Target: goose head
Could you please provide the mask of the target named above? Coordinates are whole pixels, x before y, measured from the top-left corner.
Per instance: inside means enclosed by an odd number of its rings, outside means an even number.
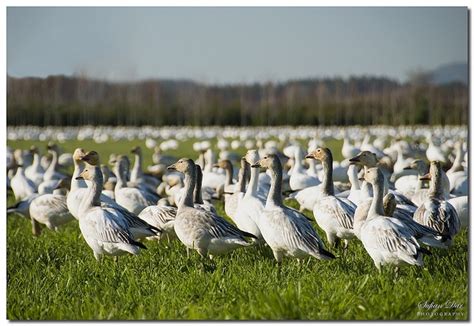
[[[374,167],[367,169],[367,170],[364,175],[364,180],[369,183],[373,185],[376,184],[383,184],[384,180],[384,176],[382,172],[379,168],[375,167]]]
[[[376,154],[369,151],[363,151],[356,156],[348,160],[350,162],[365,166],[372,167],[376,166],[377,163],[377,159]]]
[[[259,160],[260,159],[258,151],[253,149],[248,151],[244,157],[247,162],[248,163],[252,166],[256,164]]]
[[[178,172],[185,173],[183,174],[190,173],[191,171],[195,171],[195,165],[193,160],[188,158],[182,158],[175,163],[167,167],[168,170],[174,170]]]
[[[213,167],[220,168],[225,169],[223,170],[228,170],[232,168],[232,163],[228,160],[221,160],[217,163],[213,164]]]
[[[40,153],[39,152],[38,148],[36,146],[32,145],[30,148],[29,152],[33,155],[36,154]]]
[[[136,146],[132,148],[131,153],[133,154],[140,155],[142,153],[141,148],[140,146]]]
[[[273,154],[269,154],[267,155],[266,155],[261,159],[255,163],[251,165],[251,167],[256,168],[265,168],[271,170],[280,170],[282,169],[280,160],[279,159],[277,155]]]
[[[111,153],[113,154],[110,154],[108,163],[111,165],[115,165],[117,162],[117,154]]]
[[[332,159],[332,154],[329,148],[321,147],[320,147],[315,150],[309,153],[305,158],[309,159],[313,159],[318,160],[322,162],[329,160],[327,159]]]
[[[83,161],[93,166],[98,166],[100,162],[99,159],[99,154],[95,151],[88,151],[81,159],[81,161]],[[88,180],[87,178],[86,180]]]
[[[68,178],[62,178],[57,184],[55,188],[55,190],[58,189],[66,189],[66,190],[70,189],[71,184],[71,180]]]
[[[417,171],[422,172],[426,171],[426,162],[420,159],[416,159],[418,160],[414,160],[408,165],[410,166],[405,167],[404,170],[408,170],[412,169]]]
[[[58,145],[56,143],[50,142],[49,142],[47,146],[48,153],[49,152],[55,152],[57,153],[59,149]]]
[[[93,181],[95,177],[95,169],[94,169],[90,167],[86,167],[76,179],[77,180],[84,180]]]
[[[421,180],[437,180],[441,178],[442,165],[440,161],[431,161],[430,164],[430,168],[428,173],[418,178]]]
[[[79,162],[83,160],[82,159],[86,154],[86,152],[81,148],[76,148],[73,154],[73,159],[75,162]]]

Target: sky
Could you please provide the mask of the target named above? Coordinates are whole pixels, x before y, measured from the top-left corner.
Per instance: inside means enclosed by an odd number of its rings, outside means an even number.
[[[417,69],[433,69],[448,63],[468,61],[468,11],[466,7],[412,8],[331,8],[325,7],[287,8],[242,8],[198,8],[130,7],[126,8],[60,7],[7,7],[7,73],[14,77],[58,75],[84,75],[96,78],[119,81],[155,78],[190,79],[211,84],[276,81],[304,78],[341,77],[364,75],[384,76],[404,81],[410,71]]]

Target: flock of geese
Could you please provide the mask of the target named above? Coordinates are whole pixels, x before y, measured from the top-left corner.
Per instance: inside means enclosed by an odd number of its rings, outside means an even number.
[[[29,151],[7,148],[7,187],[12,189],[17,201],[7,212],[20,214],[31,220],[33,235],[40,236],[43,225],[53,230],[73,220],[78,220],[82,235],[98,261],[103,255],[118,256],[126,253],[137,254],[145,247],[142,240],[179,241],[189,250],[195,250],[204,258],[225,254],[241,247],[268,246],[279,264],[284,257],[303,259],[309,256],[325,260],[337,258],[330,250],[340,245],[350,252],[350,242],[360,240],[379,271],[384,264],[423,266],[423,255],[431,255],[430,247],[448,249],[461,229],[468,226],[468,187],[467,156],[462,138],[452,141],[448,149],[443,149],[438,139],[429,135],[425,142],[411,142],[395,137],[375,137],[367,132],[361,141],[355,143],[345,130],[343,135],[342,162],[334,161],[331,149],[325,147],[322,138],[312,137],[305,148],[298,142],[234,140],[229,141],[222,137],[217,142],[219,156],[208,141],[196,142],[193,147],[196,151],[196,160],[165,155],[166,149],[177,148],[179,140],[168,139],[165,146],[159,146],[152,138],[146,139],[145,146],[155,148],[153,158],[154,165],[144,169],[142,149],[138,146],[131,149],[134,159],[133,167],[127,155],[111,155],[106,165],[99,153],[78,148],[72,153],[61,153],[57,144],[50,142],[47,147],[48,155],[41,156],[37,147],[32,147]],[[329,246],[325,245],[309,217],[303,214],[305,209],[313,212],[315,222],[323,231]],[[217,200],[223,200],[226,218],[218,214],[213,204]],[[287,197],[298,201],[300,209],[296,210],[285,204]],[[244,147],[248,150],[243,157],[235,154],[232,149]],[[72,176],[61,172],[61,167],[73,166]]]

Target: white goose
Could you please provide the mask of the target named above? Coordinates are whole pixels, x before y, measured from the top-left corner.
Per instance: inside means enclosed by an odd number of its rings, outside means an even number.
[[[446,173],[447,178],[448,177],[450,185],[450,193],[457,196],[464,196],[468,194],[468,190],[469,186],[468,176],[462,164],[464,156],[464,152],[462,148],[462,143],[458,141],[455,145],[456,152],[456,156],[452,166]]]
[[[33,155],[33,161],[32,165],[31,165],[25,169],[25,176],[34,182],[37,188],[42,182],[45,171],[41,165],[41,158],[40,158],[38,150],[36,146],[32,146],[30,150],[30,151]]]
[[[139,184],[144,187],[148,191],[155,194],[156,189],[159,185],[159,180],[149,175],[147,175],[143,172],[142,167],[143,158],[142,151],[140,146],[135,146],[130,152],[135,155],[135,160],[134,165],[130,173],[130,180],[131,182]]]
[[[58,227],[71,221],[75,219],[74,218],[67,208],[66,198],[66,193],[68,185],[67,179],[64,179],[59,182],[58,188],[54,190],[52,194],[47,194],[41,195],[32,200],[29,208],[31,221],[33,226],[33,234],[39,237],[41,230],[38,223],[46,225],[49,229],[57,231]]]
[[[289,181],[291,191],[295,191],[318,185],[321,183],[318,178],[314,176],[308,175],[302,165],[303,155],[302,150],[300,146],[296,146],[294,152],[294,166],[293,166]]]
[[[250,173],[250,181],[245,194],[238,204],[233,220],[236,225],[241,229],[254,235],[257,239],[262,239],[261,232],[258,227],[261,214],[264,208],[264,198],[258,192],[259,168],[255,166],[252,166]],[[253,165],[258,162],[259,158],[258,150],[249,150],[244,157],[248,164]]]
[[[43,178],[44,182],[50,181],[53,180],[60,180],[67,176],[57,171],[59,167],[58,160],[58,146],[55,144],[51,144],[51,143],[47,145],[48,152],[52,158],[50,164],[44,173]]]
[[[193,192],[196,182],[196,165],[191,159],[183,158],[174,164],[168,167],[168,169],[184,173],[185,177],[184,181],[186,192],[184,199],[179,202],[174,226],[176,234],[180,241],[189,249],[194,249],[203,257],[224,254],[240,247],[250,246],[245,237],[253,237],[253,235],[240,230],[216,214],[211,213],[194,207],[193,200]]]
[[[273,251],[274,258],[280,263],[284,256],[300,259],[310,256],[320,259],[330,259],[335,258],[333,254],[325,250],[323,243],[316,231],[305,216],[297,211],[283,205],[281,190],[282,184],[282,167],[280,161],[276,155],[270,154],[257,162],[251,167],[263,167],[269,169],[272,177],[272,182],[266,203],[258,224],[260,230],[265,241]]]
[[[331,151],[327,148],[319,148],[308,154],[305,158],[313,159],[321,161],[325,176],[321,187],[322,193],[315,205],[314,204],[313,212],[315,219],[318,224],[326,233],[328,241],[331,246],[335,245],[336,239],[344,239],[347,247],[348,240],[354,237],[353,225],[356,206],[350,200],[343,198],[335,197],[334,186],[332,176],[332,166],[333,160]]]
[[[99,166],[88,165],[77,178],[90,181],[87,194],[83,199],[79,209],[79,224],[81,232],[85,240],[92,250],[96,259],[99,261],[102,255],[118,256],[128,252],[135,255],[139,253],[140,248],[147,249],[144,245],[133,239],[132,233],[124,218],[119,211],[102,206],[100,200],[103,182],[102,173]]]
[[[423,204],[419,206],[414,215],[414,220],[423,225],[425,225],[439,232],[443,236],[443,240],[448,246],[452,244],[452,239],[460,231],[460,221],[456,211],[452,205],[444,199],[442,187],[442,173],[441,162],[437,161],[430,162],[430,173],[421,178],[431,180],[429,191],[429,197]]]
[[[234,220],[237,209],[239,205],[245,194],[245,188],[248,175],[250,174],[249,169],[250,165],[246,162],[245,158],[241,158],[241,167],[239,171],[238,180],[234,193],[224,195],[225,202],[224,203],[224,209],[227,216]]]
[[[35,193],[37,189],[33,181],[27,178],[25,172],[23,165],[24,160],[21,150],[15,150],[15,158],[17,170],[10,182],[10,185],[14,193],[15,197],[17,201],[21,201]]]
[[[418,243],[409,228],[399,220],[385,215],[383,204],[384,175],[378,168],[370,168],[365,171],[365,181],[371,183],[374,191],[374,198],[371,204],[367,219],[360,228],[360,236],[364,247],[374,262],[376,268],[381,271],[381,265],[391,264],[395,265],[408,264],[412,265],[423,266],[423,252],[427,252]]]

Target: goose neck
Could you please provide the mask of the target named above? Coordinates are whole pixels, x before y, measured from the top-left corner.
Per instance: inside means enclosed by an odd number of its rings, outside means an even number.
[[[332,157],[328,155],[324,160],[323,158],[322,163],[324,175],[324,179],[322,183],[322,190],[325,195],[334,195],[334,191],[333,176]]]
[[[185,195],[183,199],[179,202],[178,208],[183,207],[193,207],[193,193],[196,187],[196,173],[194,167],[192,169],[188,169],[185,173],[184,183]]]
[[[278,164],[278,165],[270,169],[271,183],[270,189],[268,195],[266,206],[282,206],[283,204],[281,191],[282,187],[282,169],[281,164]]]
[[[255,167],[252,167],[251,169],[249,185],[247,190],[247,194],[254,195],[258,194],[257,193],[258,186],[259,172],[259,168]]]
[[[84,180],[76,180],[76,179],[82,172],[84,168],[84,163],[80,162],[80,163],[75,160],[74,161],[74,168],[73,175],[71,181],[71,189],[70,187],[71,192],[79,188],[86,188],[87,186]]]
[[[99,167],[95,166],[89,167],[94,170],[94,178],[88,184],[88,190],[81,203],[79,211],[80,215],[90,208],[96,206],[101,206],[100,198],[103,187],[103,177]]]
[[[379,181],[373,184],[372,183],[373,193],[373,199],[369,210],[368,217],[368,218],[372,217],[376,215],[385,215],[384,211],[383,202],[383,180],[379,180]]]

